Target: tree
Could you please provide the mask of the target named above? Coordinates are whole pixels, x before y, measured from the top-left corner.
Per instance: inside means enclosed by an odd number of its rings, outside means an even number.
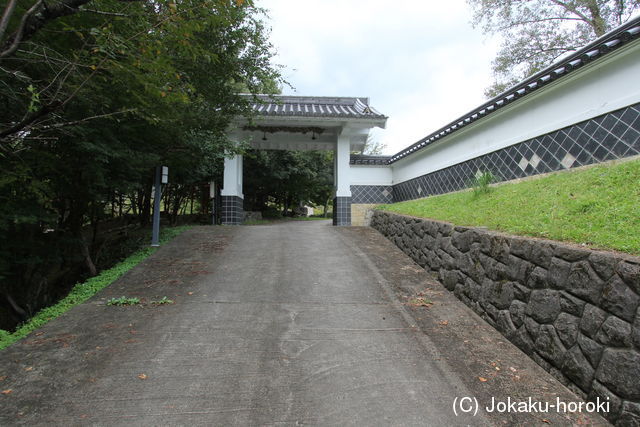
[[[473,10],[473,25],[481,27],[485,34],[498,34],[502,40],[501,48],[493,62],[494,83],[484,92],[487,97],[495,96],[527,77],[541,70],[565,54],[572,52],[615,27],[629,20],[640,8],[640,0],[466,0]]]
[[[264,87],[276,87],[280,74],[271,64],[272,52],[257,10],[249,0],[28,0],[6,2],[0,22],[0,171],[0,300],[0,328],[3,324],[2,296],[31,313],[52,302],[79,279],[96,273],[100,242],[95,232],[115,216],[135,212],[143,225],[149,218],[153,168],[161,163],[170,167],[169,209],[173,215],[182,210],[186,199],[200,186],[220,173],[225,151],[234,150],[225,133],[233,117],[249,112],[248,101],[239,95],[239,90],[260,93]]]
[[[220,104],[225,106],[224,112],[235,114],[247,103],[237,96],[237,88],[241,87],[255,93],[257,88],[272,84],[280,78],[270,63],[271,54],[262,23],[253,15],[261,12],[249,1],[195,0],[60,0],[50,2],[38,1],[10,2],[6,5],[0,25],[0,74],[4,83],[0,87],[0,101],[3,114],[0,119],[0,149],[12,152],[25,136],[31,138],[93,119],[133,112],[143,119],[157,120],[160,107],[166,108],[165,113],[192,103],[211,102],[210,111],[218,113]],[[105,105],[94,115],[87,114],[71,118],[66,115],[68,106],[84,96],[91,96],[94,82],[101,79],[123,79],[133,85],[128,102],[116,109]],[[203,71],[208,68],[227,75],[221,80],[196,75],[193,70]],[[211,90],[199,91],[204,86]]]
[[[387,148],[387,145],[381,141],[371,134],[368,136],[362,149],[358,154],[367,155],[382,155],[383,151]]]
[[[246,153],[244,167],[245,209],[265,211],[271,206],[277,206],[286,215],[300,204],[327,205],[327,201],[333,197],[333,151],[290,151],[250,150]]]

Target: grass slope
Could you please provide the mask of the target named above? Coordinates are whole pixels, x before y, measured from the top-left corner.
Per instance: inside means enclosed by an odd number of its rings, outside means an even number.
[[[640,159],[623,163],[602,165],[579,170],[558,173],[526,181],[495,186],[489,193],[476,196],[471,192],[462,192],[437,196],[389,205],[384,205],[378,208],[407,215],[443,220],[459,225],[480,226],[515,234],[540,237],[589,245],[594,248],[609,249],[640,255]]]
[[[157,250],[157,248],[148,247],[144,247],[111,268],[103,271],[95,277],[89,279],[83,283],[76,284],[69,294],[55,305],[45,308],[39,312],[27,322],[19,327],[15,332],[11,333],[0,329],[0,350],[10,345],[77,305],[85,301],[110,284],[141,262]],[[165,243],[167,242],[190,227],[191,226],[182,226],[171,228],[166,228],[161,229],[160,243]]]

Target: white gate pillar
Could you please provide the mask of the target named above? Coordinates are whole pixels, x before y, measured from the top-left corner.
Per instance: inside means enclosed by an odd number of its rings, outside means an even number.
[[[242,187],[243,181],[243,159],[241,155],[235,155],[224,159],[223,188],[221,192],[222,205],[221,210],[221,221],[223,225],[237,225],[241,224],[244,216],[243,207],[243,191]]]
[[[333,224],[339,226],[347,226],[351,225],[351,201],[350,178],[350,135],[343,134],[338,137],[336,146],[334,176],[336,193],[334,201]]]

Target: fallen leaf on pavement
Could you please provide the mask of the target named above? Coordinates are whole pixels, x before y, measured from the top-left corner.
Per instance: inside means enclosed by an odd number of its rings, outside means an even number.
[[[142,380],[146,380],[147,379],[147,375],[143,373],[141,374],[140,375],[139,373],[138,378]]]
[[[409,300],[408,305],[416,307],[421,307],[421,306],[425,307],[429,307],[433,304],[429,299],[422,297],[416,297],[418,298],[413,298]]]

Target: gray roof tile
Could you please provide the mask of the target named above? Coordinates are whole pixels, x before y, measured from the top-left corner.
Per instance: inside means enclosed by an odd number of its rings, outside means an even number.
[[[390,156],[369,155],[355,154],[350,155],[350,164],[355,165],[386,165],[390,159]]]
[[[301,96],[284,96],[276,95],[272,96],[262,95],[258,95],[256,101],[252,103],[252,107],[255,113],[264,116],[288,116],[340,118],[375,119],[383,120],[387,118],[369,104],[368,98],[347,97],[323,97]]]

